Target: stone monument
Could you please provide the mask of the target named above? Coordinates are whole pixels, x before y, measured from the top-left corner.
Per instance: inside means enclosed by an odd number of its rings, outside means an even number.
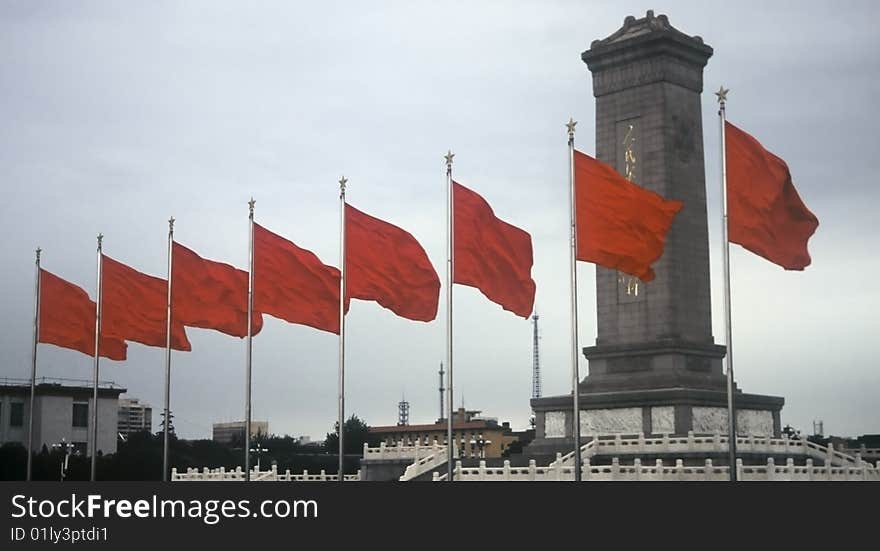
[[[657,278],[648,284],[614,270],[596,266],[598,336],[595,345],[583,349],[590,372],[579,384],[581,434],[585,443],[591,435],[650,433],[656,434],[727,433],[726,379],[721,366],[726,347],[714,343],[711,318],[710,275],[701,105],[702,71],[714,51],[698,36],[689,36],[672,27],[666,16],[648,11],[644,18],[626,17],[622,28],[603,40],[596,40],[581,57],[592,73],[596,105],[596,158],[610,164],[630,180],[669,199],[681,200],[684,205],[670,229],[662,258],[654,265]],[[572,442],[572,398],[570,394],[531,400],[536,419],[536,438],[531,447],[533,452],[565,451]],[[779,436],[783,398],[743,393],[735,388],[738,433]]]

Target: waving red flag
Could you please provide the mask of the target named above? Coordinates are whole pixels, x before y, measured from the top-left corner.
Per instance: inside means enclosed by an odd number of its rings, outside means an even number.
[[[478,288],[487,298],[519,316],[527,318],[532,312],[537,285],[531,277],[533,258],[531,237],[527,232],[496,217],[490,205],[477,193],[453,181],[454,217],[454,267],[453,282]]]
[[[102,265],[102,334],[137,342],[149,346],[166,347],[167,280],[144,274],[103,254]],[[179,321],[173,320],[171,335],[171,347],[176,350],[191,351],[191,346],[183,326]]]
[[[292,323],[306,325],[333,333],[339,333],[339,299],[340,273],[337,268],[323,264],[315,254],[302,248],[254,223],[254,309]]]
[[[788,270],[802,270],[812,262],[806,245],[818,226],[818,219],[805,205],[794,187],[787,164],[780,158],[768,151],[753,137],[727,121],[725,127],[729,240]]]
[[[347,204],[345,210],[346,285],[348,297],[375,301],[402,317],[418,321],[430,321],[436,318],[439,300],[440,283],[439,278],[423,248],[411,234],[396,226],[368,215]]]
[[[40,269],[40,281],[39,342],[79,351],[94,358],[96,305],[88,296],[85,290],[43,269]],[[115,360],[126,360],[127,345],[123,340],[103,335],[100,341],[100,356]]]
[[[675,216],[684,205],[679,201],[666,199],[627,180],[610,166],[579,151],[574,151],[577,239],[577,259],[594,263],[635,276],[646,282],[653,280],[656,276],[650,265],[662,256],[666,237]]]
[[[173,320],[187,326],[216,330],[231,336],[247,337],[247,319],[248,273],[227,264],[205,259],[181,244],[172,242],[172,274]],[[252,335],[258,334],[262,327],[262,315],[255,309],[252,318]]]

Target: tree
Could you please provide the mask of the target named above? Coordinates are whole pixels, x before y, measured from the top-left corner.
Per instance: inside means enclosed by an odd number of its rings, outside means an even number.
[[[350,418],[344,422],[344,452],[347,454],[361,454],[365,442],[372,447],[378,446],[379,438],[369,432],[369,427],[363,420],[359,419],[356,415],[352,414]],[[325,452],[333,454],[338,453],[339,444],[338,437],[338,422],[335,422],[333,432],[326,434],[324,444]]]

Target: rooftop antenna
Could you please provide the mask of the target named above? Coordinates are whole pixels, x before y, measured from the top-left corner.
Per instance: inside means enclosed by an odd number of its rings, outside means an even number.
[[[398,426],[404,426],[409,425],[409,420],[410,406],[409,402],[405,400],[405,396],[402,396],[402,400],[398,404],[399,413]]]

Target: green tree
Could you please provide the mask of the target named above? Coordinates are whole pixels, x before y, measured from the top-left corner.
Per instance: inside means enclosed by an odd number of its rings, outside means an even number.
[[[372,447],[378,446],[379,442],[379,438],[369,432],[369,426],[362,420],[353,414],[344,424],[344,452],[347,454],[361,454],[365,442]],[[326,434],[324,446],[326,452],[332,454],[338,453],[339,444],[338,437],[338,421],[334,425],[333,432]]]

